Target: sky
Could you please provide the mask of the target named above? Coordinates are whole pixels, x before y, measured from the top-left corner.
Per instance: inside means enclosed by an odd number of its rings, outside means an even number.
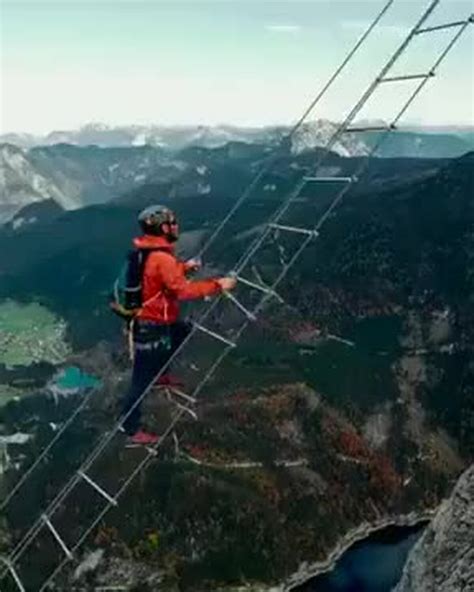
[[[77,128],[92,121],[113,125],[151,125],[226,124],[255,126],[294,123],[388,0],[193,0],[0,0],[0,133],[13,132],[43,133]],[[375,31],[310,117],[340,121],[360,96],[428,5],[428,0],[396,0]],[[404,119],[407,124],[456,125],[474,124],[474,26],[470,26]],[[428,35],[419,35],[392,70],[391,75],[427,72],[456,30],[452,29]],[[414,82],[382,84],[365,109],[358,118],[390,120],[400,110]],[[426,25],[465,19],[474,9],[473,0],[443,0]]]

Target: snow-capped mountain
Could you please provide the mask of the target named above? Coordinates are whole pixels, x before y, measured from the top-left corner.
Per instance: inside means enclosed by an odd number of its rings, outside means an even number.
[[[220,147],[231,141],[252,143],[257,142],[267,142],[274,134],[274,128],[245,128],[229,126],[143,126],[139,125],[111,127],[103,124],[87,124],[77,130],[54,131],[44,136],[36,136],[28,134],[16,134],[10,133],[0,137],[0,141],[10,142],[24,148],[30,148],[36,146],[49,146],[61,143],[80,146],[95,145],[101,147],[113,147],[150,146],[161,147],[174,152],[190,146],[196,146],[209,148]]]
[[[292,140],[291,150],[295,155],[319,147],[323,147],[327,145],[330,139],[337,130],[339,125],[326,120],[319,120],[317,121],[303,124],[296,133]],[[355,156],[363,156],[369,153],[370,149],[368,145],[355,134],[343,134],[339,140],[334,145],[332,150],[342,156],[348,157]]]

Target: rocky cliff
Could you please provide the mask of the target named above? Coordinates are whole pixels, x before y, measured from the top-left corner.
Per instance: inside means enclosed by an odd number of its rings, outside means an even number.
[[[463,474],[449,499],[442,505],[433,521],[412,551],[405,567],[401,581],[394,592],[474,592],[474,464]]]

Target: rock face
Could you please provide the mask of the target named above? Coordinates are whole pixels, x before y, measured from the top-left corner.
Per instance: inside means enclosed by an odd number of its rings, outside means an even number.
[[[474,592],[474,464],[461,477],[450,498],[442,505],[433,521],[412,551],[405,567],[402,578],[394,592]]]
[[[2,215],[11,214],[27,204],[53,199],[61,203],[64,197],[57,186],[40,171],[28,157],[27,153],[16,146],[8,144],[0,144],[0,220]]]

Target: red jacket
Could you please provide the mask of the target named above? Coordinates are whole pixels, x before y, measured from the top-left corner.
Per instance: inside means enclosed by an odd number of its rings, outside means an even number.
[[[138,319],[154,321],[161,324],[170,324],[178,320],[179,314],[179,301],[197,299],[221,292],[220,284],[214,279],[191,281],[187,280],[185,275],[188,270],[186,263],[177,259],[174,252],[174,245],[163,236],[144,235],[133,240],[134,246],[141,249],[154,248],[164,249],[150,253],[146,261],[142,283],[142,296],[143,306],[137,316]]]

